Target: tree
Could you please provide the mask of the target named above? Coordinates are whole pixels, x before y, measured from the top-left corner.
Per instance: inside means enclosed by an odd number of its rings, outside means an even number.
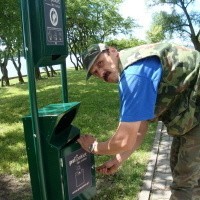
[[[146,32],[147,38],[149,42],[154,43],[159,42],[165,39],[166,39],[165,33],[164,30],[165,30],[165,26],[163,22],[161,24],[160,14],[155,14],[154,16],[153,14],[153,19],[154,23],[150,26],[150,30]]]
[[[118,39],[112,40],[106,43],[108,46],[112,46],[118,49],[118,51],[128,48],[129,48],[141,45],[146,43],[147,42],[137,39],[134,38],[130,39],[124,39],[116,40]]]
[[[1,59],[0,61],[1,65],[1,69],[3,76],[4,81],[1,83],[5,83],[3,85],[8,84],[9,82],[7,67],[7,62],[6,61],[10,58],[13,63],[15,69],[16,69],[18,76],[19,83],[24,83],[23,77],[21,71],[21,67],[22,47],[22,25],[20,9],[20,1],[12,0],[8,0],[10,1],[0,1],[1,16],[0,21],[0,40],[6,47],[8,53],[2,53],[1,51]],[[35,68],[36,79],[41,79],[40,69],[39,68]],[[51,74],[55,74],[55,72],[52,67],[50,67],[51,73]],[[7,56],[4,59],[3,56]]]
[[[93,43],[104,42],[110,35],[114,36],[120,33],[128,34],[129,31],[133,28],[135,24],[134,20],[129,18],[125,19],[120,15],[118,11],[118,7],[122,0],[114,0],[110,1],[104,0],[75,0],[73,1],[67,0],[67,35],[70,55],[76,56],[76,63],[71,59],[77,70],[82,67],[82,61],[80,55],[84,51],[86,47]]]
[[[45,66],[44,69],[45,73],[46,71],[47,77],[55,77],[53,76],[57,74],[57,72],[53,69],[52,65],[49,66]],[[50,71],[49,73],[48,67],[49,67]]]
[[[9,62],[5,62],[10,57],[18,74],[20,84],[24,82],[21,72],[21,66],[20,57],[22,49],[22,34],[21,25],[20,10],[20,6],[19,1],[14,0],[10,0],[8,1],[1,1],[0,4],[1,13],[0,24],[0,40],[3,41],[3,42],[6,47],[6,52],[1,54],[1,69],[3,74],[4,79],[8,79],[9,80],[6,76],[8,75],[7,70],[7,63]],[[4,59],[2,56],[5,56]],[[6,81],[7,83],[8,85],[8,81]]]
[[[8,79],[8,74],[7,65],[9,56],[9,52],[7,49],[3,51],[0,51],[0,67],[2,74],[1,83],[1,87],[8,86],[10,85],[9,78]]]
[[[23,84],[24,82],[24,81],[21,71],[21,58],[20,60],[21,55],[19,49],[18,52],[17,59],[15,59],[13,55],[11,55],[11,59],[16,70],[17,71],[19,83]]]
[[[163,5],[167,5],[171,6],[171,10],[170,14],[169,12],[162,11],[158,14],[156,16],[154,19],[158,19],[153,22],[155,26],[161,26],[165,34],[165,36],[171,36],[175,34],[179,34],[177,35],[184,40],[190,39],[194,46],[196,50],[200,51],[200,13],[199,11],[195,11],[193,6],[198,1],[194,0],[148,0],[149,6]]]

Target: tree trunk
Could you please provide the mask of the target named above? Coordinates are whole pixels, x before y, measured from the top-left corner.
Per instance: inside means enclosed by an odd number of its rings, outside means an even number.
[[[199,36],[191,36],[191,39],[195,49],[196,50],[200,52],[200,43],[198,37]]]
[[[2,76],[1,81],[1,85],[2,87],[6,86],[10,86],[10,84],[8,76],[8,71],[6,67],[7,66],[1,66],[1,71],[3,75]]]
[[[0,62],[1,73],[2,71],[1,85],[2,87],[6,86],[10,86],[10,84],[8,76],[7,64],[8,62],[8,55],[5,55],[4,60],[1,64]]]
[[[55,70],[53,69],[52,65],[49,66],[51,73],[51,77],[52,77],[57,74]]]
[[[17,71],[19,83],[23,84],[24,82],[23,77],[21,71],[21,62],[20,57],[21,55],[19,49],[18,51],[18,67],[13,57],[12,55],[11,58],[11,59],[16,70]]]
[[[47,66],[45,66],[44,69],[47,75],[47,77],[50,77],[50,74],[48,70]]]
[[[38,80],[42,79],[39,67],[35,67],[35,76],[36,80]]]

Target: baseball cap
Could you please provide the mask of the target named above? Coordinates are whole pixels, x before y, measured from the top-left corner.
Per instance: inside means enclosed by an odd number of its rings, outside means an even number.
[[[89,47],[82,56],[83,64],[84,68],[88,71],[87,72],[86,80],[88,80],[92,74],[89,72],[92,66],[97,58],[102,52],[103,51],[109,48],[108,47],[108,46],[102,43],[98,43],[100,44],[94,44]]]

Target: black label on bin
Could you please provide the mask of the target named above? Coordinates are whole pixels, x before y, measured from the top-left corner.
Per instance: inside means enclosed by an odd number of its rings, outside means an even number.
[[[91,155],[84,150],[83,149],[79,149],[79,150],[73,152],[69,155],[65,157],[66,166],[67,178],[69,200],[71,200],[78,195],[88,188],[92,186],[92,174],[91,170],[92,166],[91,159]]]
[[[44,0],[44,11],[46,35],[46,41],[47,45],[64,45],[64,39],[63,28],[62,9],[62,0]]]

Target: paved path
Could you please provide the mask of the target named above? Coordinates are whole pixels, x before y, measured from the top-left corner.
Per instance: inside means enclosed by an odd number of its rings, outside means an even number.
[[[163,125],[162,122],[158,122],[158,123],[155,140],[154,141],[151,157],[147,168],[147,171],[145,175],[143,184],[142,189],[139,195],[138,200],[167,200],[169,199],[171,194],[170,189],[170,184],[172,180],[170,167],[169,164],[170,150],[171,146],[172,138],[167,134],[166,129]]]

